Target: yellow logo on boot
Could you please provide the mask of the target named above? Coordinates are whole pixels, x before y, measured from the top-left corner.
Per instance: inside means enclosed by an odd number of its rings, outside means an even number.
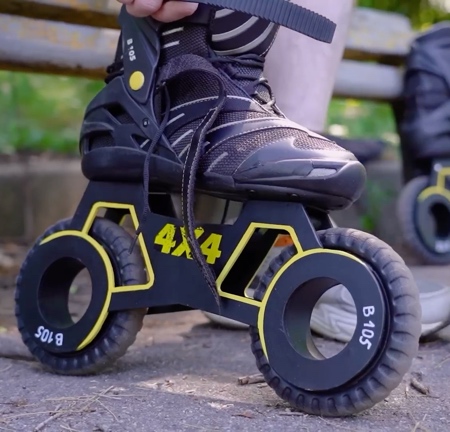
[[[143,86],[145,82],[145,77],[143,73],[139,71],[135,71],[130,77],[129,82],[130,88],[135,91],[136,91],[140,90]]]

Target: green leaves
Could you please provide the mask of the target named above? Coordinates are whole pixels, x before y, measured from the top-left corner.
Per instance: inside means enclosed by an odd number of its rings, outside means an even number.
[[[422,28],[441,20],[449,18],[449,13],[444,8],[445,1],[439,0],[358,0],[358,5],[361,6],[374,8],[401,13],[409,17],[417,28]]]
[[[12,153],[17,151],[36,152],[77,153],[78,149],[78,135],[85,107],[91,99],[103,85],[104,83],[70,78],[11,72],[0,72],[0,153]]]

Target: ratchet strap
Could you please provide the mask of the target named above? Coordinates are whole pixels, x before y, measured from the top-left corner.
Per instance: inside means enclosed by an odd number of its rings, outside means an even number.
[[[317,13],[305,8],[292,3],[287,0],[183,0],[189,2],[200,3],[206,5],[227,9],[248,14],[252,16],[266,20],[278,25],[285,27],[319,41],[327,43],[331,43],[333,39],[336,28],[336,24],[327,18]]]

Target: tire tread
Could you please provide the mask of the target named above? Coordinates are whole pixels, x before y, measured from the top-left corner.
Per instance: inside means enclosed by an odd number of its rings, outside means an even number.
[[[91,375],[99,373],[108,367],[125,354],[128,348],[134,343],[137,334],[141,329],[147,310],[143,309],[130,310],[110,313],[101,334],[89,345],[80,351],[66,356],[50,353],[40,346],[24,326],[18,301],[22,289],[21,276],[27,269],[27,262],[33,255],[43,239],[55,233],[68,229],[71,219],[64,219],[54,225],[44,232],[37,240],[34,247],[30,250],[23,264],[17,280],[15,312],[19,331],[25,344],[31,353],[42,365],[56,374],[69,375]],[[123,228],[104,218],[96,218],[92,227],[91,235],[105,247],[109,248],[116,262],[121,284],[125,286],[145,283],[144,263],[140,253],[135,249],[132,253],[128,253],[133,240]]]
[[[381,279],[392,315],[390,329],[384,350],[367,371],[354,382],[328,392],[309,392],[291,385],[272,369],[263,351],[258,330],[254,327],[250,328],[252,347],[257,366],[268,384],[279,396],[301,411],[310,414],[331,417],[352,415],[368,409],[385,399],[401,382],[403,377],[410,369],[413,358],[417,355],[421,326],[421,313],[419,303],[419,293],[409,270],[400,256],[391,248],[374,236],[352,229],[332,228],[318,233],[324,248],[343,250],[356,256],[371,265]],[[295,248],[289,247],[272,261],[255,294],[256,300],[262,300],[266,289],[274,275],[296,252]]]

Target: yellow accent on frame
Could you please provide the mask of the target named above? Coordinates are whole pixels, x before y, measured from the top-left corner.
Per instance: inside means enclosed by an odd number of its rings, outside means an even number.
[[[304,251],[295,230],[292,226],[262,223],[251,223],[242,237],[217,279],[217,286],[219,294],[222,297],[259,307],[258,320],[257,326],[263,351],[268,360],[268,355],[265,341],[264,328],[265,311],[270,294],[281,276],[288,267],[300,259],[310,255],[321,253],[329,253],[346,257],[364,265],[362,260],[351,254],[344,251],[326,249],[318,248]],[[221,286],[238,259],[253,234],[258,229],[264,229],[282,231],[288,233],[297,252],[289,261],[282,266],[270,283],[261,302],[250,298],[224,292],[221,288]],[[277,243],[277,238],[273,244]]]
[[[436,185],[427,188],[419,194],[418,200],[423,201],[433,195],[440,195],[447,199],[450,203],[450,192],[445,186],[446,181],[446,177],[450,176],[450,168],[443,168],[439,171]]]
[[[297,251],[303,251],[296,233],[293,227],[286,225],[281,225],[262,223],[251,223],[244,234],[218,277],[216,282],[219,295],[222,297],[259,307],[261,302],[250,298],[224,292],[221,287],[233,267],[254,233],[258,229],[268,229],[284,231],[288,233],[292,239]]]
[[[129,211],[135,230],[137,230],[139,225],[139,220],[134,206],[130,204],[126,204],[107,202],[97,202],[92,208],[81,231],[88,234],[100,209],[116,209]],[[151,288],[154,284],[155,277],[149,254],[142,234],[140,234],[138,240],[142,255],[144,260],[146,272],[149,281],[143,285],[132,285],[120,287],[113,287],[113,293],[130,292],[146,290]]]
[[[154,284],[155,278],[148,251],[142,234],[139,235],[138,240],[143,258],[148,279],[147,283],[143,285],[134,285],[119,287],[115,287],[114,271],[109,257],[104,248],[94,239],[88,234],[100,209],[120,209],[129,211],[135,229],[137,229],[139,222],[134,206],[129,204],[102,202],[97,202],[92,208],[81,231],[74,231],[68,230],[57,233],[45,238],[40,244],[44,244],[61,237],[68,236],[75,236],[83,239],[93,246],[97,251],[104,262],[108,281],[107,295],[101,312],[95,324],[87,336],[77,348],[78,351],[84,348],[91,343],[100,331],[106,319],[112,295],[116,293],[131,292],[150,289]]]
[[[257,326],[263,351],[267,359],[269,360],[268,354],[265,341],[264,328],[265,310],[272,291],[276,285],[277,282],[284,272],[293,264],[299,260],[308,256],[323,253],[325,253],[343,256],[353,260],[361,264],[365,264],[359,258],[349,253],[344,251],[325,249],[313,249],[306,251],[301,250],[282,266],[270,283],[264,295],[264,297],[261,303],[258,318],[258,324]]]
[[[81,238],[90,244],[98,252],[104,263],[107,276],[107,291],[104,303],[102,309],[96,322],[89,333],[77,348],[77,351],[81,350],[91,343],[99,333],[108,315],[108,310],[114,288],[114,271],[109,258],[104,248],[96,241],[85,232],[66,230],[68,231],[62,231],[51,235],[43,240],[40,244],[42,245],[63,237],[76,237]]]
[[[264,323],[266,306],[271,293],[279,279],[289,266],[304,257],[320,253],[326,253],[344,256],[360,263],[365,264],[360,259],[347,252],[320,248],[304,251],[294,228],[290,226],[264,223],[251,223],[242,237],[216,281],[219,296],[251,305],[259,308],[258,321],[257,325],[264,354],[268,358],[264,332]],[[262,302],[250,298],[223,292],[221,286],[252,236],[256,229],[269,229],[287,232],[292,240],[297,252],[277,273],[268,286]],[[148,282],[143,285],[116,287],[114,280],[114,271],[108,255],[103,247],[88,234],[100,209],[119,209],[129,211],[135,230],[140,225],[134,205],[128,204],[105,202],[97,202],[92,208],[81,231],[64,231],[51,235],[43,240],[41,245],[65,236],[75,236],[83,239],[95,248],[104,262],[107,274],[108,286],[105,302],[97,321],[88,335],[76,350],[81,350],[94,340],[101,329],[107,317],[112,294],[123,292],[131,292],[150,289],[154,284],[155,278],[148,251],[142,233],[138,238],[148,277]]]

